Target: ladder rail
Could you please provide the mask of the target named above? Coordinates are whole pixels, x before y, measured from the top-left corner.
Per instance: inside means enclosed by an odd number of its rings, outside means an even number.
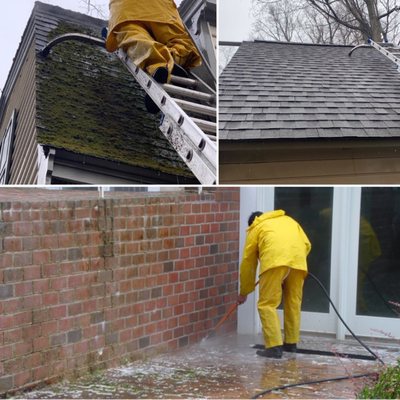
[[[164,120],[160,126],[161,131],[173,145],[175,149],[184,161],[190,164],[190,168],[195,176],[201,176],[205,184],[216,184],[214,166],[208,162],[203,160],[200,150],[195,146],[179,127],[173,127],[174,123],[168,116],[164,116]]]
[[[170,141],[173,146],[178,153],[202,184],[214,184],[216,181],[216,171],[217,149],[216,145],[194,122],[157,82],[150,76],[134,64],[123,50],[119,48],[117,55],[135,79],[157,105],[170,122],[170,126],[173,125],[172,129],[187,137],[188,141],[184,140],[191,146],[191,153],[189,150],[182,156],[175,142]],[[207,163],[213,176],[206,174],[202,175],[203,169],[194,165],[198,163]],[[164,128],[163,133],[169,140],[172,134],[166,135]],[[198,157],[193,156],[198,153]]]

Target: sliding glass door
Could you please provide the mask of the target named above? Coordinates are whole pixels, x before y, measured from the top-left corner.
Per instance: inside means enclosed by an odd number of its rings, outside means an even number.
[[[358,335],[400,337],[400,188],[396,187],[250,187],[241,189],[241,249],[244,244],[248,216],[253,211],[268,211],[274,209],[282,209],[300,223],[312,243],[312,249],[308,259],[309,271],[320,280],[342,316]],[[334,312],[325,294],[313,278],[309,275],[304,286],[301,329],[305,331],[335,334],[340,339],[349,334]],[[260,326],[257,310],[257,293],[255,293],[246,305],[239,308],[239,333],[260,333]]]

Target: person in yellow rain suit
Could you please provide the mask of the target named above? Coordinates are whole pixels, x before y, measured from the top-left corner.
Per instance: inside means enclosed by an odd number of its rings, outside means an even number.
[[[264,350],[257,351],[257,355],[273,358],[281,358],[283,351],[296,352],[300,333],[300,321],[303,284],[307,274],[307,256],[311,249],[311,244],[300,225],[282,210],[277,210],[266,213],[255,212],[250,215],[244,252],[240,268],[240,289],[237,302],[241,304],[245,302],[248,294],[255,290],[255,280],[258,262],[260,263],[259,274],[259,292],[258,309],[263,331],[265,346]],[[284,343],[282,338],[279,318],[277,312],[277,308],[281,302],[283,296],[284,310]]]
[[[158,83],[165,83],[169,81],[172,73],[182,76],[186,76],[186,70],[193,68],[201,64],[201,58],[196,48],[186,30],[173,0],[110,0],[110,16],[106,46],[107,50],[111,52],[115,51],[119,48],[123,48],[134,63],[152,76]]]

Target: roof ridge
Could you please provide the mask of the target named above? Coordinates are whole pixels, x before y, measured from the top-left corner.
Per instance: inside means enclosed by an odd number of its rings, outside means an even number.
[[[32,13],[33,15],[37,12],[51,12],[56,17],[64,18],[67,17],[73,18],[74,20],[79,19],[77,20],[84,19],[87,23],[89,19],[91,24],[92,22],[94,25],[102,23],[107,23],[107,20],[89,15],[82,12],[70,10],[56,5],[41,2],[41,1],[36,0]],[[58,13],[54,14],[55,10]]]
[[[253,41],[244,41],[241,43],[263,43],[274,44],[295,45],[311,46],[330,47],[339,47],[352,48],[355,46],[353,45],[333,44],[312,43],[294,42],[277,41],[267,40],[256,39]]]

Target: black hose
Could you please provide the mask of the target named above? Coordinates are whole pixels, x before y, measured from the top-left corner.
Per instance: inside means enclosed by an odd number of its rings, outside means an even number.
[[[391,313],[397,316],[396,312],[395,311],[391,306],[389,302],[385,299],[368,273],[366,272],[365,274],[370,283],[380,298],[384,303],[387,308],[391,311]]]
[[[328,299],[332,307],[340,320],[353,337],[353,338],[357,340],[361,346],[362,346],[371,354],[383,365],[385,365],[384,361],[365,344],[363,343],[351,329],[343,319],[336,308],[329,295],[329,294],[321,282],[315,275],[310,272],[307,273],[319,284],[319,285]]]
[[[264,390],[251,397],[251,399],[256,399],[269,393],[275,391],[304,385],[322,383],[332,381],[346,380],[347,379],[358,378],[376,375],[376,371],[372,373],[358,374],[346,376],[336,377],[317,380],[291,384],[288,384],[273,388]]]
[[[374,361],[376,360],[376,356],[365,355],[346,353],[319,350],[311,349],[305,349],[297,348],[296,351],[297,354],[311,354],[316,355],[331,356],[345,358],[355,359],[370,360]],[[257,349],[261,349],[262,351],[266,347],[262,344],[256,344],[250,347]]]
[[[251,397],[251,399],[256,399],[267,394],[277,390],[281,390],[289,388],[294,387],[310,384],[315,384],[332,381],[346,380],[347,379],[358,378],[376,375],[376,372],[372,372],[373,373],[358,374],[339,377],[327,378],[318,380],[302,382],[300,383],[288,384],[264,390]],[[336,308],[329,295],[326,289],[319,279],[312,273],[308,272],[308,273],[319,285],[328,299],[338,317],[343,324],[346,328],[351,334],[369,353],[373,355],[374,359],[385,365],[384,361],[373,352],[367,345],[363,343],[351,329],[343,319]]]

